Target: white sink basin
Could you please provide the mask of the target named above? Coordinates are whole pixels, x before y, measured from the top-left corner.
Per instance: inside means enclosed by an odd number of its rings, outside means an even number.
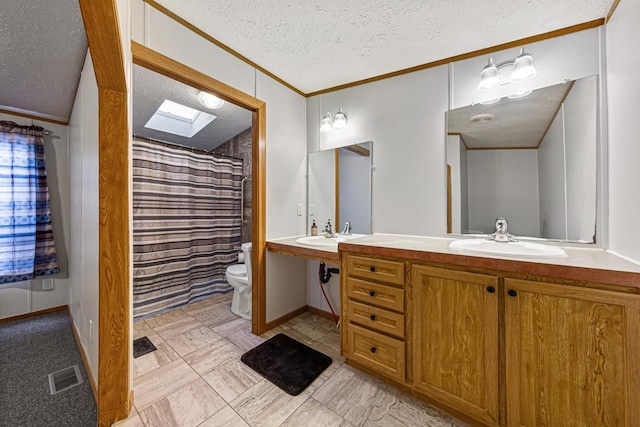
[[[449,246],[450,248],[472,253],[478,253],[521,258],[562,258],[568,256],[562,248],[527,242],[498,242],[481,239],[463,239],[451,242]]]
[[[346,241],[346,238],[340,236],[333,238],[327,238],[323,236],[305,236],[307,237],[298,238],[295,242],[305,245],[320,247],[332,247],[336,248],[338,243]]]

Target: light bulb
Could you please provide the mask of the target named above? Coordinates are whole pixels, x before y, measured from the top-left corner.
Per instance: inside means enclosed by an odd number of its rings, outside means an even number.
[[[493,88],[499,85],[500,81],[498,77],[498,72],[497,68],[494,63],[492,58],[489,58],[488,64],[483,69],[481,73],[481,80],[477,86],[477,90],[481,91]]]
[[[521,48],[520,54],[517,56],[513,66],[513,70],[509,79],[511,82],[523,80],[535,77],[537,75],[537,71],[533,65],[533,58],[531,54],[524,52],[524,48]]]
[[[206,92],[200,91],[197,96],[200,103],[205,107],[211,109],[217,109],[221,108],[224,104],[223,100],[211,94]]]
[[[339,110],[335,115],[332,122],[332,127],[335,129],[341,129],[345,127],[347,123],[347,116],[343,113],[341,109],[339,109]]]
[[[332,130],[332,124],[331,115],[328,111],[321,121],[320,130],[320,132],[326,133]]]

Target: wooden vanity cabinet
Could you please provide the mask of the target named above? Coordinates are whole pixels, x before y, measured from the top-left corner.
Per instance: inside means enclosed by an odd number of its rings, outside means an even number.
[[[640,295],[563,285],[505,278],[505,302],[506,382],[507,426],[571,425],[576,426],[640,426],[640,364],[637,360],[640,356]]]
[[[411,270],[412,284],[411,302],[413,306],[413,386],[421,392],[488,425],[498,425],[498,277],[494,276],[418,265],[414,265]]]

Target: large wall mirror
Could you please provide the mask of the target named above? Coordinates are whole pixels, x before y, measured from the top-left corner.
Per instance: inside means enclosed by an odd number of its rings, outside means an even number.
[[[502,216],[508,219],[510,232],[517,236],[586,243],[595,243],[596,213],[598,93],[598,76],[591,76],[580,79],[538,89],[525,96],[510,98],[506,97],[492,104],[478,104],[450,110],[447,115],[448,232],[454,234],[486,234],[495,232],[495,218]]]
[[[308,164],[307,234],[314,220],[320,231],[330,219],[334,230],[341,231],[345,222],[349,221],[352,226],[351,232],[355,234],[371,234],[371,179],[373,148],[373,143],[370,141],[338,148],[308,153]]]

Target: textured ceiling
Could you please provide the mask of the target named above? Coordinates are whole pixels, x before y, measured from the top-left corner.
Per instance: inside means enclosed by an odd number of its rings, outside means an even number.
[[[61,0],[51,1],[22,0],[14,2],[5,1],[0,9],[0,109],[24,113],[65,122],[69,119],[79,80],[82,66],[87,50],[87,43],[78,0]]]
[[[251,127],[251,112],[227,102],[220,109],[214,110],[205,109],[197,99],[198,90],[142,67],[134,65],[132,77],[133,83],[133,134],[136,135],[209,151],[245,130]],[[144,126],[160,105],[166,99],[215,115],[216,119],[191,138],[183,137],[163,132],[145,128]]]
[[[305,93],[309,93],[535,35],[605,17],[613,0],[499,0],[474,1],[470,0],[443,1],[429,0],[344,0],[306,1],[284,0],[263,1],[249,0],[220,1],[198,0],[155,0],[160,4],[208,34]]]
[[[550,125],[566,93],[573,85],[566,83],[538,89],[525,97],[514,99],[505,98],[494,104],[486,105],[478,104],[451,110],[447,114],[448,132],[460,134],[467,148],[504,148],[525,147],[534,148],[538,146]],[[479,114],[490,114],[494,116],[492,120],[482,123],[474,123],[470,118]]]

